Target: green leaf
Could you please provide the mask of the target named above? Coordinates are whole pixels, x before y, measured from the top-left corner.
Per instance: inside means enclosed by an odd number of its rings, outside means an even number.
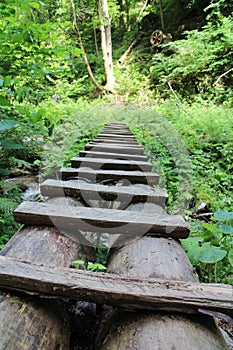
[[[0,131],[6,130],[11,128],[15,126],[17,123],[15,120],[8,120],[4,121],[0,121]]]
[[[11,106],[11,105],[10,101],[6,98],[4,96],[0,95],[0,106]]]
[[[24,149],[25,147],[23,145],[12,142],[11,141],[3,140],[1,141],[0,139],[0,146],[6,149]]]
[[[86,263],[82,260],[74,260],[76,261],[72,261],[72,265],[82,265]]]
[[[228,224],[223,224],[219,225],[219,228],[221,231],[222,232],[225,234],[231,234],[229,235],[233,234],[233,226],[232,226]]]
[[[4,87],[6,87],[10,85],[11,80],[11,76],[6,76],[4,79]]]
[[[219,210],[214,213],[214,216],[217,220],[222,221],[228,221],[233,219],[233,212],[230,212],[225,209],[221,210]]]
[[[30,4],[31,7],[33,7],[38,10],[39,8],[40,10],[40,3],[33,1],[31,1]]]
[[[232,267],[233,265],[233,249],[231,249],[228,253],[228,258],[231,265]]]
[[[199,257],[199,261],[200,261],[204,263],[208,263],[210,264],[215,263],[222,260],[227,254],[227,252],[218,247],[213,246],[205,248],[200,254]]]

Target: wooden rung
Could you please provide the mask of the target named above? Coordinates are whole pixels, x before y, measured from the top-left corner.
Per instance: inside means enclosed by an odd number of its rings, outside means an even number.
[[[125,154],[114,153],[104,152],[93,151],[95,150],[91,151],[80,151],[79,154],[82,157],[99,158],[110,159],[129,160],[142,161],[146,161],[148,160],[147,156],[130,154],[125,153]]]
[[[89,167],[93,169],[100,170],[118,170],[135,171],[135,170],[144,172],[145,171],[151,171],[152,169],[152,164],[148,162],[127,160],[121,160],[111,159],[107,160],[103,158],[73,157],[71,160],[71,164],[73,168],[85,167]]]
[[[116,181],[124,180],[128,182],[135,183],[139,183],[148,185],[152,186],[158,184],[159,179],[159,175],[154,173],[148,172],[133,171],[103,170],[96,170],[89,168],[61,168],[59,172],[61,180],[75,179],[79,180],[86,179],[90,182],[97,183],[103,180]]]
[[[144,152],[142,148],[138,147],[129,147],[116,144],[97,144],[99,143],[93,144],[90,143],[85,146],[85,150],[98,151],[110,152],[123,154],[127,153],[128,154],[135,154],[144,155]]]
[[[114,142],[112,143],[107,141],[103,141],[102,143],[101,141],[101,146],[108,146],[106,147],[114,145],[120,147],[131,148],[144,150],[142,149],[144,148],[137,143],[136,144],[129,142],[131,143],[124,142],[126,143],[120,143]],[[88,144],[93,145],[97,145],[100,143],[98,142],[92,141]]]
[[[110,133],[99,133],[98,136],[101,137],[113,138],[118,139],[123,139],[123,140],[125,139],[136,140],[134,136],[130,136],[129,134],[129,136],[121,135],[114,135]]]
[[[70,196],[75,197],[80,196],[85,200],[88,205],[88,199],[95,200],[102,200],[124,202],[129,203],[127,204],[138,202],[148,202],[158,204],[164,206],[168,196],[167,192],[165,190],[148,187],[148,190],[147,190],[133,186],[107,186],[76,181],[63,181],[48,179],[41,184],[40,188],[43,196],[53,197]]]
[[[128,139],[122,140],[111,138],[106,138],[97,137],[91,141],[97,143],[102,143],[104,142],[109,143],[113,143],[121,145],[129,144],[135,146],[139,145],[139,143],[135,140],[136,141],[132,140],[126,140]]]
[[[1,288],[20,291],[32,294],[74,299],[75,300],[84,300],[96,303],[113,305],[118,307],[149,310],[166,310],[167,312],[194,313],[202,312],[211,314],[217,313],[226,314],[229,320],[233,315],[233,287],[229,285],[193,283],[178,281],[168,281],[156,279],[148,279],[125,277],[121,277],[115,274],[102,273],[98,272],[90,272],[83,270],[36,265],[6,257],[0,256],[0,284]]]
[[[149,215],[144,211],[133,211],[110,209],[103,209],[92,207],[77,207],[65,206],[36,202],[22,202],[14,212],[14,217],[17,222],[29,225],[44,225],[53,226],[71,233],[77,241],[77,230],[115,234],[122,234],[131,235],[133,239],[138,235],[143,235],[149,232],[152,235],[166,236],[180,238],[186,238],[189,234],[189,226],[180,215],[157,214]]]

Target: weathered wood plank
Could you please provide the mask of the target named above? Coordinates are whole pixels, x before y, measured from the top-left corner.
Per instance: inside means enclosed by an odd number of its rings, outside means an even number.
[[[131,203],[139,202],[148,202],[158,204],[164,206],[167,199],[168,195],[166,191],[162,189],[156,189],[149,186],[148,189],[137,188],[134,186],[107,186],[82,182],[77,181],[61,181],[52,179],[48,179],[40,185],[41,192],[43,196],[53,197],[68,196],[74,197],[81,196],[86,202],[90,199],[103,199],[109,201],[115,201]]]
[[[120,146],[116,144],[97,144],[99,143],[93,144],[90,143],[85,146],[85,150],[98,151],[109,152],[113,152],[121,154],[125,154],[125,153],[129,154],[133,154],[144,155],[144,151],[142,148],[138,147],[137,148],[135,147]]]
[[[228,285],[191,283],[178,281],[167,281],[152,279],[143,280],[127,277],[119,277],[114,274],[93,273],[85,271],[66,268],[50,267],[35,265],[15,260],[10,258],[0,257],[0,286],[6,288],[43,294],[51,296],[66,297],[79,300],[86,300],[94,302],[133,308],[156,310],[176,311],[189,313],[198,312],[198,309],[212,310],[216,312],[221,312],[233,316],[233,286]]]
[[[116,181],[124,180],[129,181],[132,183],[139,183],[153,186],[154,185],[158,184],[159,179],[159,175],[154,173],[148,172],[133,171],[103,170],[96,170],[89,168],[61,168],[59,172],[60,176],[62,180],[75,179],[86,179],[90,182],[97,183],[103,180]]]
[[[151,171],[152,169],[152,164],[148,162],[128,160],[121,160],[113,159],[107,160],[103,158],[92,158],[84,157],[86,158],[80,157],[73,157],[71,160],[71,166],[74,168],[85,167],[89,167],[93,169],[100,170],[116,170],[137,171]]]
[[[136,140],[134,136],[132,135],[125,136],[125,135],[114,134],[102,132],[100,133],[99,133],[97,137],[104,137],[111,138],[120,139],[118,140],[123,139]]]
[[[123,154],[107,152],[99,152],[94,150],[92,151],[80,151],[79,154],[82,157],[86,157],[97,158],[112,159],[116,159],[142,161],[146,161],[148,160],[147,156],[140,155],[128,154],[127,153]]]
[[[140,144],[135,140],[129,139],[120,140],[116,138],[110,137],[102,137],[98,136],[92,140],[92,142],[97,143],[104,143],[102,142],[109,143],[113,143],[121,145],[130,144],[136,146]]]
[[[136,236],[146,234],[170,237],[186,238],[189,234],[189,226],[180,215],[147,215],[144,211],[140,212],[136,212],[124,210],[105,209],[86,207],[71,207],[35,202],[22,202],[14,212],[14,219],[18,222],[30,225],[41,225],[56,226],[57,228],[65,230],[73,234],[75,239],[77,239],[77,230],[82,230],[92,232],[97,232],[113,234],[132,234],[132,238]]]
[[[137,142],[136,144],[129,142],[131,143],[120,143],[110,142],[104,141],[100,143],[98,142],[91,141],[89,144],[92,145],[97,145],[101,144],[101,146],[110,146],[114,145],[115,146],[128,148],[141,149],[143,150],[143,146],[142,148]]]

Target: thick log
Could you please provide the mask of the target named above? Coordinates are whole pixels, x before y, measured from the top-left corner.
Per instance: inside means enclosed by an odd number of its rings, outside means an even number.
[[[26,263],[13,259],[0,256],[0,287],[16,290],[23,292],[30,292],[38,294],[44,294],[48,296],[67,297],[72,299],[83,300],[129,308],[156,310],[161,310],[191,313],[198,313],[198,309],[205,309],[228,314],[233,316],[233,286],[227,285],[205,284],[176,281],[149,279],[139,279],[119,277],[113,274],[91,273],[86,271],[64,268],[49,267]]]
[[[122,154],[133,154],[144,155],[144,152],[142,148],[138,147],[130,147],[114,144],[97,144],[99,143],[93,144],[90,143],[85,146],[85,150],[98,151],[104,152],[108,152]]]
[[[148,172],[132,171],[108,170],[96,170],[89,168],[61,168],[59,172],[60,177],[62,180],[79,179],[81,180],[86,179],[88,182],[97,183],[103,180],[105,180],[109,182],[118,181],[124,180],[127,184],[132,183],[139,183],[148,185],[152,186],[158,184],[159,179],[159,175],[155,173]]]
[[[86,204],[89,204],[89,200],[98,200],[113,201],[129,203],[142,202],[147,202],[159,204],[164,207],[166,201],[168,197],[166,190],[152,188],[154,187],[144,186],[147,188],[138,188],[133,185],[131,186],[107,186],[96,184],[87,183],[79,181],[64,181],[49,179],[40,184],[41,194],[44,196],[52,197],[67,196],[76,197],[80,196],[84,200]]]
[[[128,154],[127,153],[123,154],[107,152],[100,152],[96,151],[92,150],[94,151],[80,151],[79,154],[82,157],[98,158],[111,159],[116,159],[142,161],[147,161],[147,156],[138,155]]]
[[[125,160],[119,160],[113,159],[107,160],[103,158],[92,158],[84,157],[86,158],[80,157],[73,157],[71,160],[71,166],[74,168],[85,167],[89,167],[96,170],[115,170],[136,171],[140,171],[144,172],[153,170],[152,169],[152,164],[148,162],[141,161]]]
[[[154,350],[155,349],[168,350],[172,349],[205,350],[214,350],[227,349],[225,342],[213,319],[205,315],[186,315],[182,314],[157,312],[152,314],[144,312],[133,312],[116,309],[108,312],[108,316],[100,329],[97,345],[97,349],[106,350],[126,349],[130,348]],[[114,252],[110,260],[108,272],[119,274],[126,277],[145,278],[160,278],[168,280],[177,280],[191,282],[197,282],[192,267],[179,243],[173,240],[161,238],[154,238],[144,237],[133,242]]]
[[[143,235],[148,232],[152,235],[162,235],[171,237],[186,238],[189,233],[189,226],[180,215],[165,215],[161,214],[155,215],[148,215],[144,212],[136,212],[124,210],[108,209],[81,207],[73,207],[34,202],[22,202],[14,212],[14,217],[17,222],[32,225],[42,225],[54,226],[67,231],[73,235],[76,240],[77,233],[77,229],[80,230],[113,234],[130,234],[134,237],[139,234]]]
[[[69,349],[70,336],[68,319],[64,305],[61,301],[51,300],[47,300],[36,297],[24,296],[20,294],[8,294],[1,293],[0,300],[0,348],[6,350],[16,350],[14,349],[26,350],[37,349],[41,350],[62,349]],[[1,251],[1,255],[14,258],[23,261],[52,267],[59,266],[69,266],[71,261],[80,258],[86,259],[90,249],[84,248],[62,235],[55,228],[41,227],[27,227],[18,232],[7,244]]]

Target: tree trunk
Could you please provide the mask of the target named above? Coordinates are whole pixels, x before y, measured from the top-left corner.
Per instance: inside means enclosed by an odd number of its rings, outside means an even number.
[[[101,38],[101,44],[104,64],[106,79],[106,89],[112,92],[114,91],[115,80],[113,72],[112,51],[111,27],[111,20],[109,14],[107,0],[98,0],[98,13],[100,22]]]
[[[64,350],[69,349],[70,336],[69,325],[66,308],[63,302],[51,299],[45,299],[34,296],[24,296],[19,293],[1,293],[0,298],[0,349],[9,350],[49,350],[60,349]],[[90,250],[81,246],[60,234],[55,228],[41,227],[27,227],[18,232],[8,243],[3,249],[0,254],[4,256],[15,258],[19,260],[53,267],[58,266],[70,266],[71,260],[82,259],[86,259]]]

